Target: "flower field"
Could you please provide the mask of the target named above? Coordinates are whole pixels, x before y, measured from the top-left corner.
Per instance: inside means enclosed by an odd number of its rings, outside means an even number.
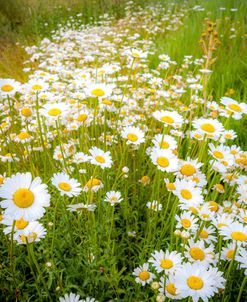
[[[22,68],[23,78],[0,76],[0,241],[0,301],[38,301],[85,302],[198,301],[241,302],[247,300],[247,204],[246,65],[243,50],[246,46],[246,4],[242,1],[202,1],[201,5],[194,1],[162,1],[138,7],[131,0],[124,5],[123,17],[117,18],[105,13],[87,23],[82,22],[82,12],[67,19],[34,45],[21,46],[25,54]]]

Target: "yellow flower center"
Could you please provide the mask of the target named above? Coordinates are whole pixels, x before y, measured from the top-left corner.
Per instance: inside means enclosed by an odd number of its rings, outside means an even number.
[[[202,249],[195,247],[193,248],[191,248],[189,252],[191,257],[196,260],[200,260],[200,261],[204,260],[205,256],[205,255]]]
[[[223,159],[224,158],[224,154],[221,152],[216,150],[216,151],[213,152],[213,156],[219,159]]]
[[[200,237],[204,239],[208,238],[208,232],[204,230],[202,230],[199,235]]]
[[[4,177],[0,176],[0,184],[1,186],[4,182]]]
[[[193,135],[195,136],[194,137],[197,139],[201,139],[203,137],[199,134],[197,133]]]
[[[89,189],[94,187],[95,186],[99,186],[101,183],[101,181],[95,178],[93,178],[89,180],[86,185]]]
[[[109,100],[106,99],[101,102],[105,105],[111,106],[113,102]]]
[[[160,267],[164,269],[168,269],[172,268],[174,264],[172,263],[174,262],[169,259],[162,259],[160,262]]]
[[[42,88],[42,86],[38,84],[36,84],[32,86],[32,89],[35,90],[41,90]]]
[[[231,259],[233,259],[234,254],[234,250],[229,250],[228,252],[227,250],[226,257],[226,258]]]
[[[26,139],[31,137],[30,136],[27,132],[21,132],[18,134],[18,138],[22,139]]]
[[[134,134],[131,134],[131,133],[127,135],[127,139],[133,142],[136,142],[138,140],[138,136]]]
[[[143,281],[145,281],[149,279],[150,277],[150,273],[147,271],[143,271],[139,273],[139,278]]]
[[[180,192],[182,197],[187,200],[190,200],[192,197],[192,195],[190,191],[186,189],[182,189]]]
[[[165,168],[169,166],[169,161],[166,157],[160,156],[162,157],[158,157],[156,161],[158,165],[162,167],[163,168]]]
[[[196,276],[192,276],[187,279],[187,284],[191,289],[196,290],[200,290],[203,286],[204,285],[203,280],[199,277]]]
[[[163,141],[160,143],[160,147],[163,149],[168,149],[169,147],[169,143],[165,141]]]
[[[189,164],[186,164],[182,166],[180,170],[181,174],[188,176],[192,176],[196,171],[196,170],[193,165]]]
[[[86,121],[87,117],[87,114],[79,114],[77,118],[78,123],[79,122],[83,122]]]
[[[97,89],[93,89],[91,92],[92,95],[99,97],[101,97],[105,95],[105,92],[100,88],[95,88]]]
[[[217,212],[219,208],[218,204],[214,201],[209,201],[209,210],[213,212]]]
[[[165,288],[168,293],[175,296],[176,294],[176,289],[173,283],[168,283],[170,284],[167,284]]]
[[[161,116],[161,121],[163,121],[165,123],[170,124],[174,123],[174,119],[172,117],[168,116],[163,116],[162,118]]]
[[[242,111],[242,109],[239,105],[235,104],[230,104],[229,103],[228,108],[233,111],[240,112]]]
[[[232,232],[231,235],[232,239],[238,241],[247,241],[247,235],[245,233],[238,231],[234,231],[236,232]]]
[[[15,225],[15,227],[19,230],[21,230],[25,228],[29,223],[29,222],[25,220],[22,218],[18,220],[16,220]]]
[[[32,116],[32,112],[30,108],[26,107],[27,108],[22,108],[21,113],[24,117],[28,117]]]
[[[172,191],[173,190],[177,189],[176,188],[174,184],[175,183],[167,183],[166,186],[167,189]]]
[[[6,84],[2,86],[1,89],[1,90],[5,92],[9,92],[13,90],[14,89],[12,85]]]
[[[151,179],[147,176],[143,176],[140,181],[142,184],[148,184],[150,180]]]
[[[57,108],[53,108],[48,111],[48,115],[53,116],[57,116],[61,114],[63,112],[59,109]]]
[[[193,207],[189,207],[189,209],[193,214],[197,215],[198,214],[198,210],[197,209]]]
[[[65,182],[62,182],[58,184],[58,187],[62,190],[67,192],[71,191],[71,187],[70,184],[69,184]]]
[[[105,163],[105,160],[103,156],[96,156],[95,159],[96,161],[102,164]]]
[[[215,129],[214,125],[207,123],[201,125],[201,129],[206,132],[211,133],[215,132],[216,129]]]
[[[13,200],[16,206],[20,207],[21,208],[26,208],[30,207],[33,204],[34,200],[34,194],[29,189],[23,188],[19,188],[13,195]]]
[[[221,228],[226,226],[228,225],[224,223],[220,223],[216,225],[219,227],[217,228]]]
[[[24,236],[26,235],[21,235],[20,238],[23,243],[27,243],[28,241],[28,239],[32,239],[32,241],[35,241],[37,237],[37,233],[36,232],[32,232],[32,235]]]
[[[191,221],[188,219],[181,219],[181,223],[184,228],[189,228],[191,225]]]

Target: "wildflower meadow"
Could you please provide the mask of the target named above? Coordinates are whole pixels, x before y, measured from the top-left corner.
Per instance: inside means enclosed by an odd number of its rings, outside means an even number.
[[[12,23],[9,39],[15,35],[22,38],[10,48],[0,48],[0,291],[0,301],[118,302],[172,301],[205,302],[247,302],[247,104],[246,100],[247,50],[247,1],[220,0],[178,1],[168,1],[99,1],[88,1],[83,10],[74,0],[63,15],[51,10],[46,20],[37,9],[35,20],[26,18],[25,32],[23,21]],[[113,8],[109,12],[103,7],[111,3]]]

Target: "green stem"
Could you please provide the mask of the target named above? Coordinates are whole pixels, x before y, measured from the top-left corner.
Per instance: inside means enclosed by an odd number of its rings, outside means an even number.
[[[247,274],[244,278],[240,288],[239,293],[237,299],[237,301],[235,302],[239,302],[242,300],[240,300],[244,289],[245,287],[246,282],[247,284]]]

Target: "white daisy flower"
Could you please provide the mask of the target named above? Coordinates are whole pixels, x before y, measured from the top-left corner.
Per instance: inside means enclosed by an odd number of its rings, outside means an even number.
[[[93,148],[89,149],[91,165],[92,164],[99,166],[103,169],[106,168],[110,168],[112,165],[112,158],[109,151],[106,152],[96,147],[91,147]]]
[[[173,154],[171,150],[166,150],[154,147],[154,148],[151,149],[150,159],[151,158],[153,164],[156,165],[159,170],[167,172],[172,172],[176,170],[177,168],[178,162],[178,158]]]
[[[14,236],[14,239],[20,244],[25,244],[35,242],[39,242],[40,240],[40,239],[44,238],[46,234],[46,230],[43,226],[42,224],[37,221],[31,221],[26,228],[25,228],[21,231],[17,232]]]
[[[113,206],[118,203],[120,203],[123,199],[121,197],[121,193],[117,191],[110,191],[106,193],[106,196],[104,200],[106,202],[108,202],[112,205],[110,206]]]
[[[71,294],[65,294],[64,297],[60,297],[59,300],[59,302],[82,302],[82,300],[80,300],[80,296],[73,293],[69,293]]]
[[[96,208],[97,207],[96,204],[93,203],[91,204],[77,203],[79,204],[72,204],[67,206],[68,211],[73,212],[79,212],[86,211],[93,212]]]
[[[70,178],[70,176],[63,172],[55,174],[54,174],[51,180],[53,185],[59,190],[61,195],[63,196],[66,195],[70,197],[77,196],[79,195],[82,190],[80,187],[80,184],[76,179]]]
[[[182,258],[181,254],[176,252],[177,251],[168,252],[170,251],[163,252],[165,251],[161,250],[159,251],[155,251],[155,252],[151,254],[152,258],[148,260],[156,270],[158,273],[162,272],[165,274],[171,274],[180,266],[182,262]]]
[[[137,277],[135,279],[135,280],[137,283],[141,283],[142,286],[145,286],[146,284],[150,284],[153,280],[155,276],[154,274],[150,272],[149,268],[149,264],[148,263],[144,263],[143,265],[136,268],[134,270],[132,274]]]
[[[131,144],[138,145],[144,142],[145,141],[144,136],[144,132],[137,127],[131,126],[126,126],[121,133],[122,138],[126,139],[127,140],[126,142],[127,144]]]
[[[175,111],[170,111],[160,110],[162,111],[157,111],[153,112],[153,117],[159,121],[160,121],[166,125],[167,126],[171,126],[175,128],[180,128],[182,125],[183,121],[183,117]]]
[[[175,282],[174,286],[182,298],[191,297],[193,302],[198,302],[200,298],[205,302],[208,302],[208,299],[214,296],[214,294],[218,293],[219,289],[223,289],[225,280],[222,276],[223,274],[215,269],[215,270],[210,267],[207,268],[199,263],[196,262],[191,264],[189,263],[184,264],[181,268],[176,271],[175,276]]]
[[[50,204],[50,195],[48,194],[47,185],[41,183],[41,179],[37,176],[32,182],[32,177],[31,173],[27,172],[28,173],[18,173],[6,179],[5,183],[0,187],[0,197],[4,199],[1,202],[1,207],[5,209],[5,215],[14,217],[13,219],[17,220],[22,218],[27,221],[36,220],[42,217],[45,211],[44,207],[48,207]]]

